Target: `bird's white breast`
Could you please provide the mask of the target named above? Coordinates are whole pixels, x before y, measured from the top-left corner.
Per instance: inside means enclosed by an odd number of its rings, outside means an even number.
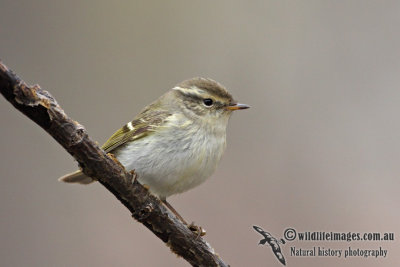
[[[119,161],[129,170],[135,169],[140,182],[149,186],[151,192],[161,198],[165,198],[171,195],[184,192],[204,182],[214,171],[223,153],[226,143],[226,124],[215,127],[208,127],[204,124],[195,124],[187,120],[179,120],[179,118],[173,118],[175,119],[158,131],[138,140],[129,143],[119,150],[115,154]]]

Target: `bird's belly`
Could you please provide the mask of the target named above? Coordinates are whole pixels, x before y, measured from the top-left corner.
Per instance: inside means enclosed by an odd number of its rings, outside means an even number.
[[[135,169],[140,182],[149,186],[151,192],[161,198],[165,198],[171,195],[184,192],[204,182],[214,171],[221,157],[225,147],[225,135],[220,137],[210,136],[206,140],[203,133],[199,131],[189,136],[184,136],[167,134],[164,136],[151,135],[128,144],[123,150],[116,154],[119,161],[129,170]]]

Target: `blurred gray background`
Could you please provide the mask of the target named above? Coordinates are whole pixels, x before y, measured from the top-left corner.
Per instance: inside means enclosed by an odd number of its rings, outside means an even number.
[[[217,171],[205,184],[184,194],[170,198],[170,202],[187,220],[196,222],[207,230],[206,238],[226,262],[234,266],[281,266],[268,247],[256,245],[262,237],[251,228],[255,223],[279,239],[288,226],[300,231],[385,232],[400,233],[399,191],[400,157],[400,15],[399,1],[132,1],[10,1],[0,0],[0,59],[31,85],[37,83],[52,93],[70,116],[84,125],[92,138],[101,144],[116,130],[135,116],[141,109],[180,81],[195,76],[210,77],[224,84],[239,101],[253,106],[249,110],[235,113],[229,124],[227,149]],[[0,144],[2,151],[0,166],[0,266],[188,266],[186,262],[171,254],[168,248],[142,225],[132,220],[127,210],[102,185],[74,186],[58,183],[58,177],[77,168],[76,162],[45,132],[0,98]],[[283,245],[282,249],[289,266],[399,266],[399,242],[294,242]],[[290,256],[290,247],[309,248],[315,246],[334,248],[388,249],[387,259],[364,258],[338,259],[333,257],[303,258]]]

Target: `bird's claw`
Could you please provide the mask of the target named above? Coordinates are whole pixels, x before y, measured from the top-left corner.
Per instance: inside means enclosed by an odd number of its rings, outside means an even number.
[[[201,237],[199,236],[204,236],[206,234],[206,230],[204,229],[200,226],[195,225],[193,221],[188,227],[193,233],[197,235],[197,238]]]

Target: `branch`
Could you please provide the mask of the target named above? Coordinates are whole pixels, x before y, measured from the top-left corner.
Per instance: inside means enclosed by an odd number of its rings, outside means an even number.
[[[149,193],[147,189],[137,182],[132,182],[132,173],[127,172],[124,168],[111,154],[107,154],[90,138],[82,125],[68,117],[55,99],[38,85],[29,86],[10,70],[0,61],[0,92],[13,106],[39,125],[59,143],[69,153],[77,160],[85,174],[95,178],[113,194],[122,204],[128,208],[134,218],[145,226],[164,242],[173,252],[182,257],[194,266],[228,266],[216,253],[210,245],[191,231],[167,209],[163,206],[159,199]]]

